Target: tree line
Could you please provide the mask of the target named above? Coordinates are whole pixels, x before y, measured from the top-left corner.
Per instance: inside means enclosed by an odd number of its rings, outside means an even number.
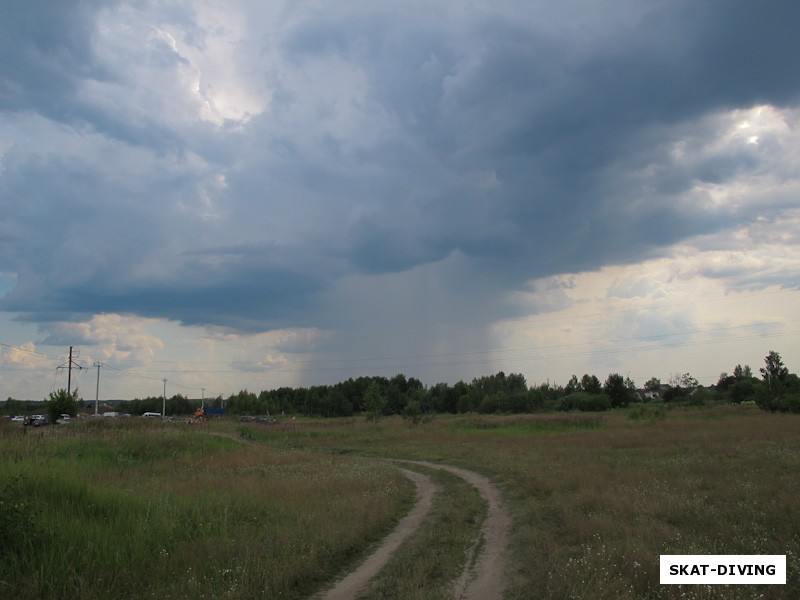
[[[765,410],[800,413],[800,378],[788,370],[777,351],[769,351],[757,378],[749,365],[736,365],[731,374],[722,373],[716,385],[704,389],[690,373],[672,375],[667,384],[653,377],[639,390],[631,379],[613,372],[603,381],[591,374],[573,375],[565,386],[548,383],[529,386],[522,374],[501,372],[453,384],[443,383],[426,386],[418,379],[400,374],[390,378],[379,376],[351,378],[335,384],[306,387],[283,387],[258,393],[242,390],[225,398],[220,396],[208,402],[208,406],[221,408],[229,415],[298,415],[316,417],[340,417],[361,414],[370,419],[378,419],[384,416],[401,415],[415,422],[425,414],[446,413],[466,413],[499,414],[559,411],[604,411],[638,402],[680,402],[701,403],[710,400],[738,403],[753,402]],[[137,415],[147,412],[161,412],[163,404],[167,415],[191,415],[199,402],[178,394],[170,398],[150,397],[124,402],[117,410]],[[49,398],[53,412],[71,412],[73,404],[60,391]],[[6,403],[7,411],[15,401],[10,399]]]
[[[529,386],[522,374],[501,372],[476,378],[470,382],[442,383],[426,386],[418,379],[400,374],[390,378],[379,376],[351,378],[335,384],[306,387],[284,387],[255,393],[245,389],[226,398],[217,397],[209,405],[224,408],[227,415],[298,415],[320,417],[337,417],[361,414],[372,419],[399,414],[414,421],[424,414],[447,413],[468,413],[499,414],[578,410],[585,411],[603,411],[647,401],[702,403],[707,400],[734,402],[753,402],[769,411],[800,412],[800,379],[786,368],[778,352],[770,351],[760,372],[761,378],[755,377],[750,366],[736,365],[732,374],[722,373],[716,385],[704,389],[690,373],[672,375],[664,385],[658,378],[650,378],[640,390],[631,379],[613,372],[603,381],[589,373],[579,378],[574,374],[564,387],[550,382]],[[178,394],[167,400],[167,414],[190,414],[196,405]],[[130,401],[129,412],[139,414],[147,410],[161,411],[162,398]]]

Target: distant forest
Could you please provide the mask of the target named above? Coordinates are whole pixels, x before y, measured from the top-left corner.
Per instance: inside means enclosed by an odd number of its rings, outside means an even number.
[[[206,407],[223,408],[226,415],[293,415],[315,417],[337,417],[363,415],[370,419],[378,419],[384,416],[400,415],[415,422],[430,413],[467,413],[500,414],[560,411],[604,411],[637,403],[703,403],[711,401],[738,403],[751,402],[766,410],[800,413],[800,378],[786,368],[778,352],[769,351],[757,378],[749,366],[736,365],[732,374],[722,373],[716,385],[704,388],[688,373],[673,375],[666,384],[653,377],[640,389],[629,379],[613,372],[602,382],[594,375],[573,376],[565,386],[547,383],[529,386],[522,374],[501,372],[473,379],[470,383],[460,381],[452,385],[443,382],[427,387],[418,379],[400,374],[390,378],[379,376],[352,378],[336,384],[294,388],[283,387],[258,393],[242,390],[226,398],[220,397],[206,401]],[[163,398],[159,396],[120,402],[115,410],[135,415],[162,410]],[[166,399],[166,415],[192,415],[201,402],[179,394]],[[7,414],[15,414],[11,405],[16,402],[9,398],[5,408]]]
[[[787,370],[778,352],[769,351],[759,377],[755,377],[750,367],[737,365],[732,374],[722,373],[716,386],[703,389],[689,373],[673,376],[666,384],[653,377],[638,390],[633,381],[613,372],[602,382],[594,375],[573,376],[565,386],[545,383],[529,387],[523,374],[501,372],[473,379],[471,383],[460,381],[452,385],[440,383],[427,387],[418,379],[399,374],[389,378],[379,376],[352,378],[337,384],[295,388],[285,387],[258,393],[243,390],[226,398],[218,397],[208,404],[214,407],[224,407],[225,413],[235,415],[296,415],[326,417],[337,417],[361,414],[373,419],[398,414],[415,421],[425,414],[446,413],[467,413],[498,414],[558,411],[603,411],[640,402],[678,402],[701,403],[706,401],[753,402],[766,409],[800,413],[800,378]],[[129,401],[126,410],[132,414],[141,414],[146,411],[161,412],[162,399],[158,397]],[[179,395],[167,400],[167,414],[191,414],[197,404]]]

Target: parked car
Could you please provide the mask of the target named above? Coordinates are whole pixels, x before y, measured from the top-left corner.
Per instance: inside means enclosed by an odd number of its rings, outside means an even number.
[[[11,422],[15,422],[24,423],[25,419],[25,417],[23,416],[14,416],[11,418]]]
[[[46,416],[42,415],[33,415],[25,418],[23,422],[24,425],[29,426],[38,427],[47,425],[51,424],[49,420]]]

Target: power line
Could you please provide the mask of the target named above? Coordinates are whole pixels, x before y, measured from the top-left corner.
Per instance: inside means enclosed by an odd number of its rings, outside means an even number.
[[[117,368],[107,363],[103,363],[103,366],[117,373],[130,377],[143,380],[158,381],[163,381],[163,377],[150,376],[129,370]],[[185,389],[198,390],[203,389],[198,386],[190,386],[169,378],[168,381],[174,385]],[[193,371],[168,371],[150,370],[150,372],[183,373]]]
[[[61,357],[54,356],[29,349],[22,346],[14,345],[7,344],[0,342],[0,346],[2,347],[19,351],[29,354],[39,356],[53,360],[61,360]]]
[[[140,373],[135,372],[128,370],[117,368],[108,363],[104,363],[105,367],[111,370],[124,375],[127,376],[144,380],[156,380],[160,381],[162,377],[155,377],[144,375]]]

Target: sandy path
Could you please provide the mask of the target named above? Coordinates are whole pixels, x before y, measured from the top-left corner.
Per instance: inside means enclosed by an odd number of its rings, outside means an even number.
[[[463,573],[453,584],[453,597],[457,600],[498,600],[502,598],[507,582],[505,575],[505,557],[511,521],[503,506],[500,493],[488,478],[468,470],[448,465],[417,461],[399,461],[447,471],[463,479],[476,488],[488,507],[487,516],[473,545],[468,551],[467,564]],[[437,487],[427,476],[405,469],[400,470],[417,485],[417,502],[409,514],[401,520],[398,526],[366,561],[342,580],[332,589],[317,597],[321,600],[350,600],[356,597],[359,591],[379,572],[402,542],[418,528],[430,510]]]
[[[488,507],[487,516],[482,526],[477,540],[470,550],[465,570],[454,584],[454,597],[458,600],[488,600],[501,599],[507,584],[505,573],[505,554],[508,543],[511,520],[503,505],[499,490],[484,476],[468,470],[448,465],[425,462],[418,462],[418,464],[447,471],[465,480],[478,490]],[[482,539],[483,543],[480,553],[476,555]]]
[[[339,582],[331,589],[317,597],[323,600],[352,600],[357,594],[385,565],[403,541],[418,529],[432,507],[433,498],[439,488],[425,475],[405,469],[401,469],[404,475],[414,482],[416,486],[417,500],[413,508],[398,524],[394,531],[386,537],[378,549],[372,554],[356,569]]]
[[[464,572],[453,584],[454,600],[500,600],[507,585],[505,574],[505,557],[511,521],[503,505],[500,493],[487,477],[459,467],[422,461],[397,461],[445,470],[463,479],[476,488],[488,507],[487,516],[473,545],[468,551],[467,563]],[[415,506],[398,524],[394,531],[386,537],[378,549],[365,560],[362,564],[329,590],[315,597],[321,600],[351,600],[385,565],[403,541],[418,529],[430,510],[438,488],[427,475],[401,468],[404,475],[415,483],[417,498]],[[250,442],[232,434],[213,433],[246,444]]]

